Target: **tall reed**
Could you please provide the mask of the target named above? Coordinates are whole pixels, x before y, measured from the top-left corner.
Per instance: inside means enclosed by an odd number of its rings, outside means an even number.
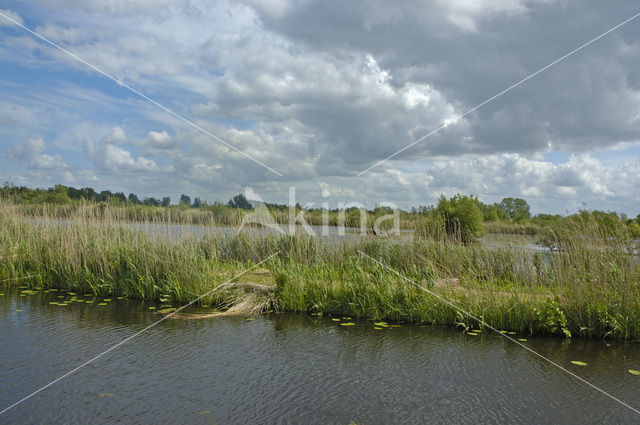
[[[12,203],[0,202],[0,279],[7,284],[26,281],[29,285],[56,287],[100,294],[179,303],[190,301],[277,251],[282,251],[280,255],[262,266],[260,272],[243,276],[241,280],[263,284],[265,291],[253,292],[257,286],[228,286],[202,301],[208,304],[236,305],[242,303],[249,308],[328,313],[373,319],[384,319],[452,326],[478,326],[474,322],[424,290],[432,291],[498,328],[525,332],[562,335],[609,336],[626,339],[640,338],[640,260],[636,243],[624,234],[612,235],[587,216],[552,233],[554,252],[542,253],[511,248],[489,249],[476,244],[462,244],[445,237],[415,237],[413,241],[400,243],[372,237],[340,242],[302,236],[278,236],[262,234],[226,235],[214,232],[195,234],[188,227],[160,225],[151,230],[125,224],[121,211],[86,206],[64,211],[42,207],[37,218]],[[377,259],[415,282],[410,283],[360,255],[359,250]]]

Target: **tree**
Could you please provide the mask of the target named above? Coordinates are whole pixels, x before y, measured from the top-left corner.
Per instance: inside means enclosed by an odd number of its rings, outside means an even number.
[[[59,184],[54,186],[54,188],[48,188],[44,201],[49,203],[62,204],[69,203],[70,199],[67,193],[67,188],[64,186]]]
[[[180,200],[179,204],[182,205],[190,206],[191,205],[191,201],[190,197],[184,194],[182,194],[180,198]]]
[[[152,197],[150,197],[144,199],[143,203],[148,206],[158,206],[160,205],[160,201]]]
[[[506,212],[512,220],[519,222],[531,217],[529,204],[523,199],[519,198],[513,198],[509,197],[503,199],[499,205],[499,208]]]
[[[498,213],[498,209],[496,205],[490,205],[480,202],[479,201],[478,206],[482,212],[484,221],[492,221],[490,222],[498,221],[499,218]]]
[[[456,194],[455,196],[448,200],[442,195],[438,203],[436,210],[444,220],[446,233],[452,236],[458,237],[464,242],[468,242],[482,235],[483,229],[482,225],[484,217],[478,205],[478,199],[473,196],[468,196],[460,194]]]
[[[162,206],[165,207],[169,207],[170,205],[170,197],[163,197],[162,202]]]
[[[128,196],[128,200],[134,204],[140,204],[142,203],[139,199],[134,193],[130,193]]]
[[[199,208],[202,204],[202,202],[200,198],[195,196],[193,204],[190,206],[193,208]]]
[[[253,208],[252,206],[243,194],[238,194],[228,201],[227,205],[232,208],[238,208],[246,210],[254,209]]]

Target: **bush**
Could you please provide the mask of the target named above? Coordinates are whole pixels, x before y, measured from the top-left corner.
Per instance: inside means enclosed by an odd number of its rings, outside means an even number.
[[[457,194],[448,201],[443,195],[440,199],[436,211],[443,217],[447,234],[459,239],[464,242],[472,241],[483,234],[483,224],[484,216],[478,205],[478,198],[471,196]]]

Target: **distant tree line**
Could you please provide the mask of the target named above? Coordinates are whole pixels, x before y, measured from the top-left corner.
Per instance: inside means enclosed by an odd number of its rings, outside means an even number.
[[[449,234],[464,241],[469,241],[477,238],[486,230],[497,233],[531,232],[525,234],[534,234],[544,227],[556,227],[565,220],[573,218],[577,219],[581,214],[588,213],[606,229],[615,229],[622,225],[633,234],[640,234],[640,214],[634,218],[629,218],[624,214],[600,211],[584,212],[568,216],[545,214],[531,215],[529,204],[523,198],[505,197],[499,203],[485,204],[473,195],[457,194],[449,198],[442,196],[436,206],[420,206],[401,212],[402,218],[408,222],[417,222],[422,218],[434,223]],[[255,207],[243,194],[234,195],[226,204],[217,201],[210,203],[198,197],[192,198],[185,194],[181,195],[178,204],[172,207],[170,196],[160,198],[148,197],[141,199],[135,193],[113,192],[109,190],[97,191],[90,187],[76,188],[59,184],[47,189],[32,189],[25,186],[16,186],[11,183],[6,183],[0,189],[0,197],[19,203],[38,204],[42,203],[65,204],[82,201],[123,205],[140,205],[153,207],[192,208],[202,208],[210,210],[214,214],[225,214],[228,209],[251,210]],[[287,222],[289,215],[289,206],[284,204],[264,203],[280,223]],[[306,216],[310,224],[323,224],[323,217],[321,208],[306,209]],[[354,207],[346,209],[347,222],[354,227],[359,226],[360,209]],[[368,220],[391,213],[390,209],[377,206],[372,210],[367,210]],[[338,209],[330,209],[330,224],[337,225]],[[296,204],[296,214],[302,209],[300,205]]]

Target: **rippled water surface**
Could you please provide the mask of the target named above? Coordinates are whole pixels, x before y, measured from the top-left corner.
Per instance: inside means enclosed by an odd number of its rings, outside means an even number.
[[[639,423],[640,416],[525,350],[499,336],[484,332],[482,336],[469,336],[458,331],[409,326],[376,330],[371,322],[357,322],[348,328],[326,317],[284,314],[250,320],[238,316],[199,320],[166,320],[0,416],[0,424],[50,423],[151,424],[169,423],[212,424],[212,414],[217,424],[349,424],[486,423]],[[71,297],[63,292],[20,296],[17,291],[0,289],[0,357],[0,411],[161,317],[142,305],[115,299],[104,306],[76,302],[63,306],[48,303]],[[640,376],[631,375],[627,369],[640,369],[640,344],[535,338],[527,337],[527,345],[632,406],[640,408]],[[572,365],[572,360],[587,362],[587,366]]]

